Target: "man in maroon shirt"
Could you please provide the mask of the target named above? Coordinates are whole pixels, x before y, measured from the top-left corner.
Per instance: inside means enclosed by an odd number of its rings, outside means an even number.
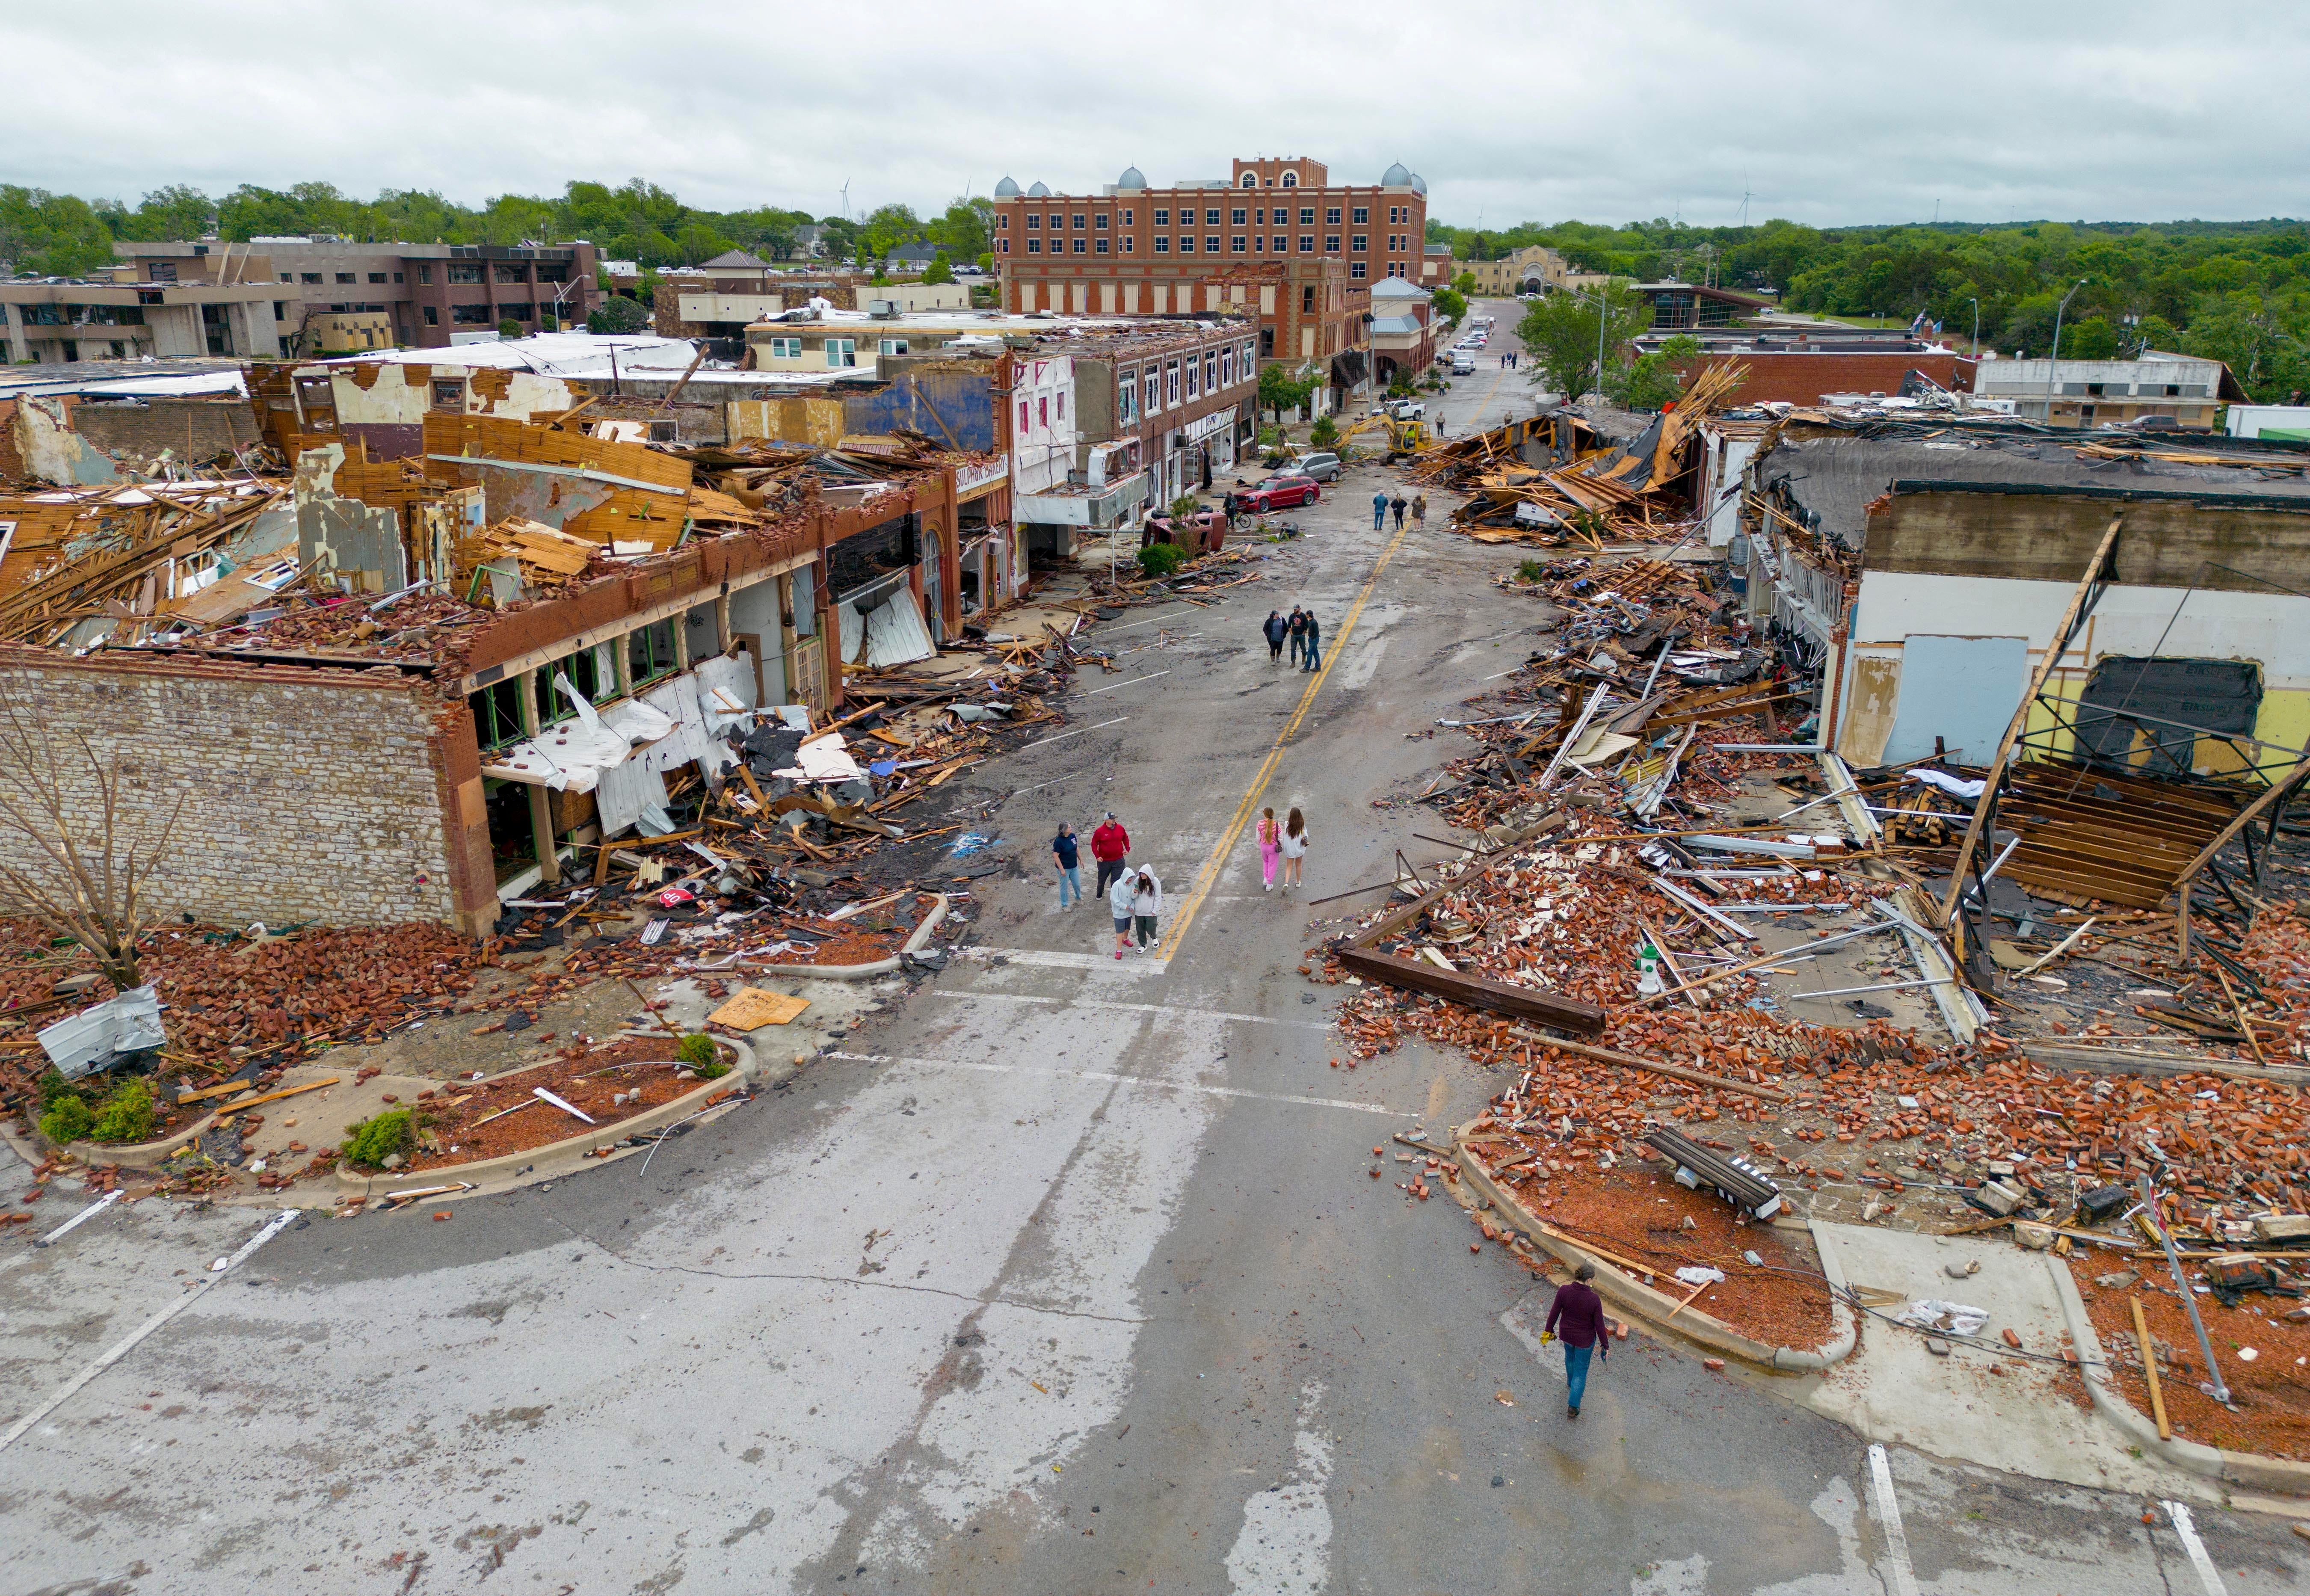
[[[1116,878],[1122,873],[1130,846],[1128,833],[1111,811],[1105,814],[1103,822],[1091,835],[1091,849],[1099,868],[1095,895],[1104,895]]]
[[[1557,1291],[1543,1328],[1543,1337],[1559,1337],[1564,1346],[1568,1380],[1568,1417],[1576,1420],[1580,1411],[1592,1351],[1609,1360],[1610,1331],[1597,1292],[1587,1283],[1595,1276],[1593,1263],[1583,1262],[1576,1270],[1573,1279]]]

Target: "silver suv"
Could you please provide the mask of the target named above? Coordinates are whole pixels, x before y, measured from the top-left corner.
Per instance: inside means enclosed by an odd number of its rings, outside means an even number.
[[[1324,481],[1336,481],[1341,473],[1342,463],[1338,454],[1327,452],[1312,452],[1295,456],[1280,468],[1280,474],[1301,474]]]

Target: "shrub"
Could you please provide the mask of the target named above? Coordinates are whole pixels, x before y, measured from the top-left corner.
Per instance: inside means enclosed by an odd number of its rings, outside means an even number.
[[[1173,500],[1169,507],[1169,514],[1176,519],[1185,519],[1198,514],[1202,507],[1200,500],[1194,494],[1183,494]]]
[[[522,336],[522,325],[517,319],[510,317],[500,318],[498,327],[499,337],[505,339],[517,339]]]
[[[1339,434],[1338,429],[1331,416],[1327,414],[1317,419],[1310,429],[1310,444],[1317,449],[1329,449],[1338,441]]]
[[[1177,545],[1170,543],[1156,543],[1139,550],[1138,557],[1143,577],[1152,578],[1167,577],[1177,571],[1184,561],[1183,551]]]
[[[412,1111],[404,1108],[387,1112],[349,1127],[341,1154],[344,1163],[371,1168],[382,1167],[386,1158],[398,1152],[405,1155],[413,1143],[414,1134]]]
[[[93,1125],[93,1117],[84,1101],[76,1095],[68,1095],[60,1098],[39,1117],[39,1123],[41,1134],[51,1142],[59,1146],[86,1138]]]
[[[703,1034],[692,1034],[683,1037],[677,1049],[677,1055],[682,1063],[692,1069],[699,1078],[708,1080],[716,1079],[729,1072],[733,1067],[720,1059],[718,1046],[712,1037]]]
[[[77,1089],[55,1068],[50,1066],[40,1077],[38,1083],[40,1107],[43,1112],[55,1108],[65,1098],[79,1098]]]
[[[143,1080],[133,1079],[117,1086],[96,1115],[89,1133],[93,1141],[109,1143],[134,1143],[152,1139],[157,1128],[157,1115],[152,1094]]]
[[[1534,559],[1524,559],[1519,562],[1516,572],[1517,579],[1525,583],[1537,584],[1544,579],[1544,568],[1541,561]]]

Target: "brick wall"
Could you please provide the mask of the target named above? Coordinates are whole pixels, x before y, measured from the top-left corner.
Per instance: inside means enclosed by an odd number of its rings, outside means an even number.
[[[74,429],[91,443],[114,455],[149,460],[169,449],[177,459],[203,464],[216,455],[258,441],[259,434],[252,405],[241,399],[157,398],[144,403],[130,404],[82,403],[74,406],[70,415]]]
[[[68,792],[89,803],[93,787],[70,733],[83,730],[100,759],[119,752],[127,794],[145,815],[161,819],[183,797],[174,843],[154,881],[154,900],[165,916],[185,912],[219,922],[376,924],[456,920],[457,881],[472,871],[468,859],[452,868],[445,838],[446,797],[462,785],[449,766],[444,710],[423,684],[390,668],[358,672],[193,662],[181,655],[126,659],[116,654],[75,660],[15,648],[0,652],[0,695],[24,719],[53,730]],[[0,824],[0,858],[31,865],[31,845]]]

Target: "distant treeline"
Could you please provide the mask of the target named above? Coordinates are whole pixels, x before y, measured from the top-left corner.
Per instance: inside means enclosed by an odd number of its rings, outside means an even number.
[[[716,213],[688,206],[666,190],[638,178],[619,186],[572,180],[559,197],[500,195],[477,208],[446,199],[439,193],[389,189],[365,202],[319,181],[274,190],[245,185],[217,200],[188,186],[171,186],[146,194],[134,208],[121,200],[92,200],[0,184],[0,272],[71,276],[112,262],[114,240],[248,239],[260,236],[331,234],[356,240],[510,245],[525,240],[588,239],[611,258],[635,260],[648,268],[694,265],[735,247],[782,261],[803,253],[802,228],[823,226],[826,256],[879,258],[900,245],[927,242],[961,263],[986,253],[990,201],[957,199],[942,215],[925,220],[903,205],[885,205],[856,220],[770,207]]]
[[[1784,308],[1841,316],[1910,319],[1922,312],[1950,337],[1970,343],[1977,305],[1984,347],[2041,357],[2050,349],[2060,298],[2083,278],[2062,323],[2062,356],[2106,359],[2149,347],[2221,358],[2258,399],[2280,402],[2310,386],[2310,225],[2294,219],[2242,222],[1939,224],[1814,229],[1776,219],[1753,227],[1700,229],[1663,220],[1611,227],[1573,221],[1481,231],[1429,222],[1429,242],[1449,242],[1463,259],[1493,259],[1533,243],[1558,249],[1576,269],[1652,281],[1670,274],[1744,291],[1776,290]]]

